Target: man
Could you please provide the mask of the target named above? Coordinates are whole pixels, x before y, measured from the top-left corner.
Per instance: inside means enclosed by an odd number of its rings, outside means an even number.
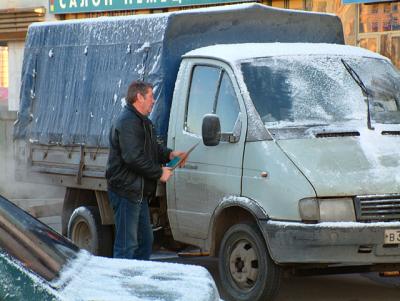
[[[166,163],[176,156],[184,156],[185,152],[173,151],[157,143],[153,130],[153,124],[148,117],[154,106],[153,89],[151,84],[140,81],[134,81],[129,86],[126,99],[126,105],[117,119],[113,122],[110,132],[110,150],[106,172],[109,200],[114,211],[114,215],[116,232],[114,246],[114,258],[121,258],[149,260],[152,250],[153,236],[148,206],[148,202],[155,193],[157,181],[166,182],[172,175],[172,170],[160,165]]]

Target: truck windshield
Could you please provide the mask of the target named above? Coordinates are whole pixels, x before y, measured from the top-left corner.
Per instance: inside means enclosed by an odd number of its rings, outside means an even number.
[[[65,263],[70,259],[75,258],[79,249],[68,240],[22,210],[4,198],[0,196],[0,253],[4,252],[38,275],[47,280],[52,280],[56,278]]]
[[[357,72],[368,89],[370,96],[372,121],[376,123],[391,124],[400,124],[400,75],[390,63],[381,59],[349,56],[344,58],[339,56],[310,55],[308,56],[283,56],[262,58],[241,62],[241,68],[245,82],[255,107],[264,123],[270,127],[290,127],[320,125],[336,123],[344,123],[355,120],[362,121],[367,121],[367,101],[360,88],[347,71],[341,61],[342,58]]]

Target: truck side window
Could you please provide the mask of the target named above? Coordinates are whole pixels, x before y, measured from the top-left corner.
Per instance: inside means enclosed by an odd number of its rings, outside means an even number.
[[[216,112],[220,119],[221,127],[221,132],[226,133],[232,133],[236,122],[238,118],[240,110],[236,95],[231,81],[228,75],[224,71],[222,78],[217,99]]]
[[[207,66],[196,66],[193,71],[188,102],[185,126],[186,131],[196,134],[201,135],[202,120],[204,115],[213,112],[214,103],[215,101],[220,74],[220,69],[218,68]]]

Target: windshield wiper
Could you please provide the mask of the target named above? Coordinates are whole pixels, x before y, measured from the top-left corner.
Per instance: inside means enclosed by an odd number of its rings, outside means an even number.
[[[374,129],[371,124],[371,116],[370,101],[369,96],[371,96],[371,95],[361,79],[354,69],[343,59],[341,59],[341,61],[345,68],[351,76],[361,89],[363,94],[366,98],[367,102],[367,125],[368,129],[373,130],[375,130]]]

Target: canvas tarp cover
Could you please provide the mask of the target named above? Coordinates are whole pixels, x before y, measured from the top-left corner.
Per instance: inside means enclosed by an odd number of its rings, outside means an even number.
[[[33,143],[66,145],[84,145],[94,147],[107,147],[109,129],[112,121],[121,111],[129,82],[139,79],[153,83],[156,102],[151,115],[158,137],[165,142],[168,129],[169,115],[175,81],[181,57],[185,52],[201,47],[216,44],[252,42],[295,42],[344,43],[342,28],[340,21],[337,17],[330,15],[280,10],[257,4],[245,4],[215,8],[142,16],[111,17],[94,19],[43,23],[34,24],[29,28],[24,57],[19,114],[14,130],[14,139],[27,139]]]

